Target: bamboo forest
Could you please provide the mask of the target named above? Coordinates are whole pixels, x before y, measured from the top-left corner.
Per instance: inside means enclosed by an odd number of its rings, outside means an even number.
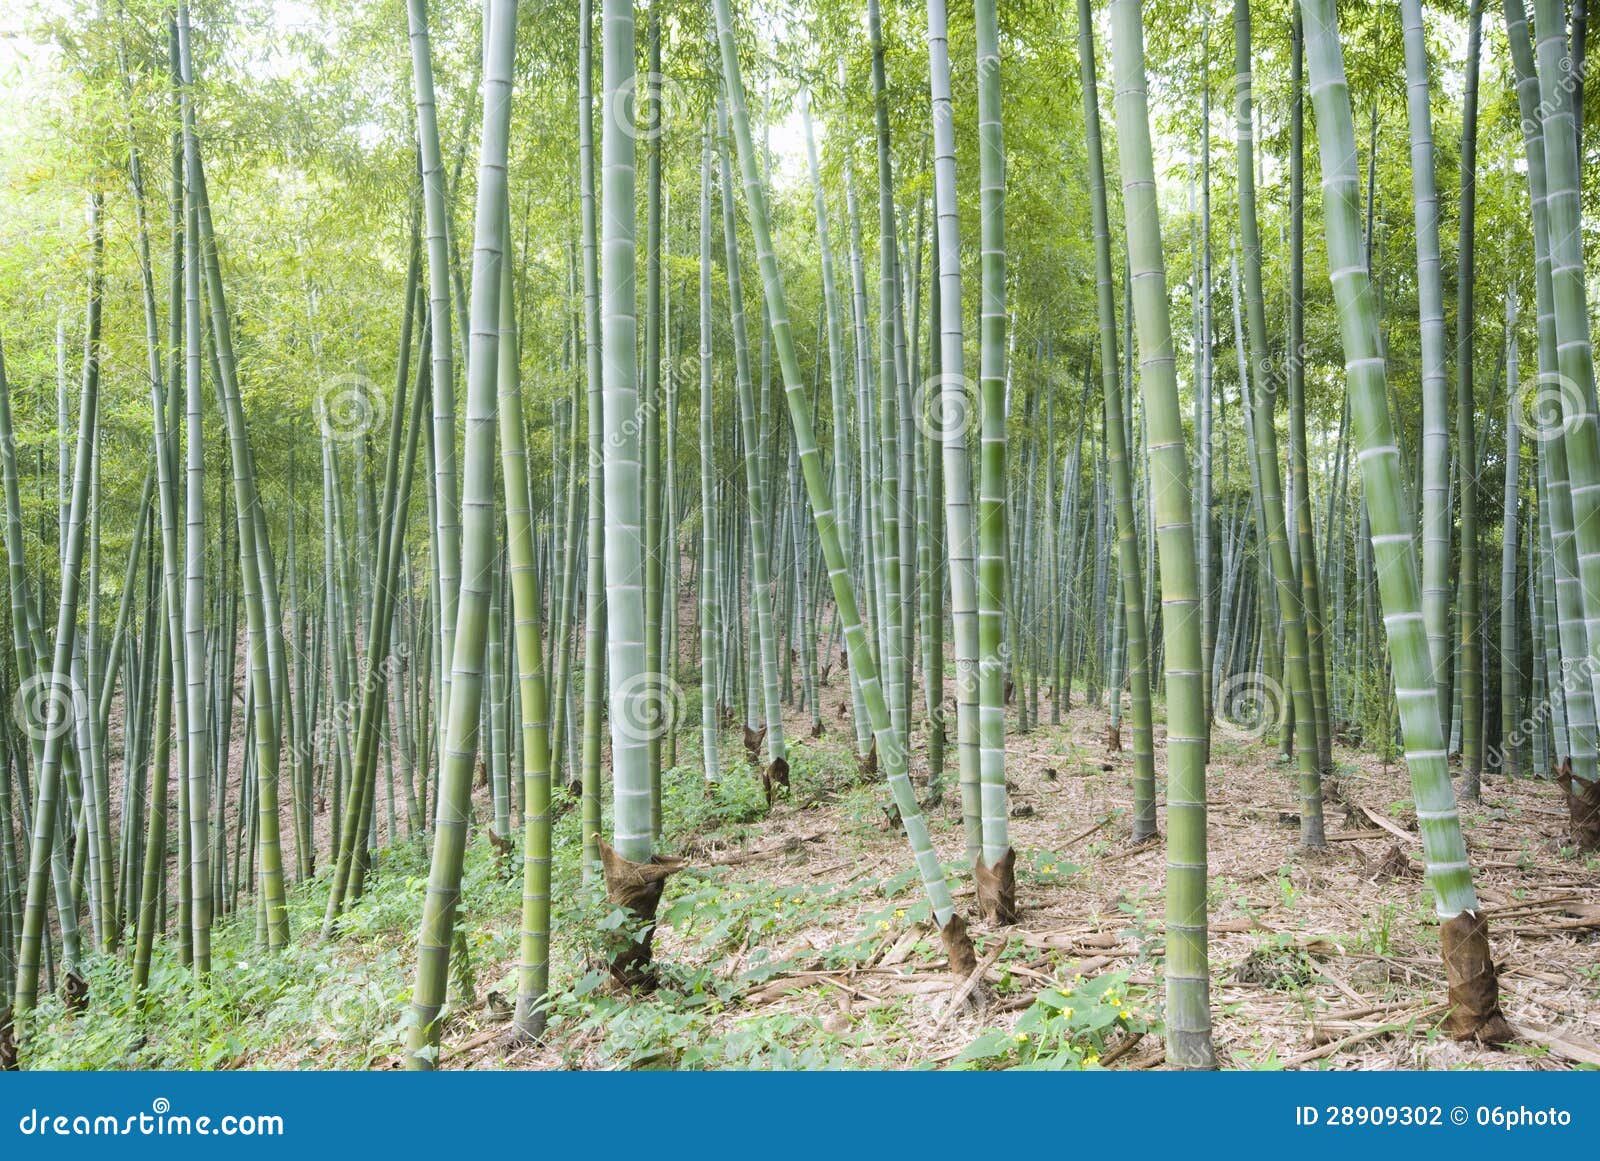
[[[0,1070],[322,1070],[1580,1070],[1600,1067],[1600,426],[1586,253],[1600,244],[1600,84],[1587,85],[1588,0],[20,0],[0,14],[0,418],[5,583],[0,680]]]

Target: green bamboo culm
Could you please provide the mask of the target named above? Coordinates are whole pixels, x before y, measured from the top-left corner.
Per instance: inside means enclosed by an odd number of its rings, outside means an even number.
[[[494,464],[497,411],[501,268],[506,248],[507,200],[506,176],[517,0],[489,0],[483,90],[484,110],[475,212],[471,296],[471,344],[468,359],[467,427],[463,461],[461,586],[452,659],[452,690],[446,718],[445,764],[440,769],[432,860],[418,939],[418,967],[408,1019],[406,1066],[416,1070],[436,1067],[439,1047],[439,1016],[444,1001],[466,841],[472,779],[479,744],[490,578],[495,565]]]
[[[940,447],[943,473],[957,713],[958,775],[967,858],[975,862],[983,856],[984,827],[980,791],[978,628],[974,529],[968,437],[979,413],[965,373],[963,289],[957,192],[954,122],[945,0],[927,0],[933,149],[933,172],[939,304],[938,325],[939,374],[924,386],[923,407]]]
[[[661,369],[662,331],[662,243],[663,235],[661,175],[661,34],[657,0],[648,3],[647,46],[649,70],[635,91],[644,98],[634,112],[646,143],[645,324],[643,384],[640,394],[642,497],[643,596],[644,610],[643,699],[638,703],[653,714],[669,694],[664,685],[661,630],[664,589],[662,560]],[[650,813],[653,842],[661,839],[661,792],[662,728],[653,718],[645,730],[650,784]],[[607,139],[620,121],[607,118]]]
[[[1460,662],[1462,797],[1474,801],[1480,797],[1484,733],[1479,613],[1480,599],[1478,527],[1479,479],[1476,468],[1466,468],[1479,462],[1475,424],[1474,353],[1475,301],[1473,291],[1475,262],[1474,229],[1476,210],[1476,150],[1479,64],[1482,20],[1481,0],[1470,0],[1468,19],[1468,34],[1462,120],[1457,287],[1456,427],[1459,474],[1461,547],[1457,585],[1458,650]]]
[[[43,711],[28,723],[36,742],[37,770],[23,924],[19,938],[13,1011],[19,1017],[36,1006],[42,945],[48,937],[45,922],[52,858],[65,829],[57,824],[62,803],[63,757],[78,695],[70,674],[77,633],[90,479],[99,413],[100,351],[104,236],[102,226],[102,196],[97,190],[90,196],[90,261],[86,314],[85,357],[68,516],[61,565],[60,593],[51,667],[42,676],[36,671],[31,702]],[[79,970],[77,935],[65,929],[76,904],[63,909],[63,954],[60,973],[71,989],[87,989]],[[13,557],[13,569],[21,566],[22,556]]]
[[[1558,0],[1534,0],[1536,64],[1542,121],[1546,186],[1546,217],[1560,397],[1570,475],[1573,516],[1581,574],[1591,685],[1600,665],[1600,420],[1596,413],[1595,375],[1584,271],[1580,190],[1581,160],[1576,151],[1576,115],[1564,7]],[[1581,850],[1600,849],[1600,777],[1592,765],[1576,763],[1566,785],[1572,836]]]
[[[388,664],[405,529],[418,442],[428,395],[426,378],[418,384],[412,398],[412,423],[404,433],[405,451],[401,460],[402,424],[405,415],[411,339],[420,296],[418,277],[420,258],[415,231],[406,284],[406,305],[402,318],[400,351],[390,423],[383,502],[365,634],[368,650],[365,673],[360,683],[348,805],[323,921],[322,938],[329,939],[346,900],[353,868],[360,864],[368,837],[366,825],[375,803],[380,714],[387,714]],[[419,377],[427,374],[428,362],[419,359]]]
[[[1421,0],[1401,0],[1400,8],[1404,45],[1416,243],[1421,366],[1422,604],[1442,722],[1448,727],[1452,651],[1449,642],[1450,548],[1448,399],[1445,366],[1445,342],[1439,234],[1439,203],[1435,173],[1435,151],[1432,128],[1429,75]]]
[[[586,508],[583,731],[580,794],[584,882],[590,882],[600,870],[599,845],[602,813],[600,800],[605,668],[605,608],[603,372],[598,254],[599,245],[595,180],[592,79],[592,0],[580,0],[578,48],[578,86],[579,189],[582,232],[581,246],[588,466]]]
[[[224,288],[200,150],[192,95],[194,68],[186,5],[179,5],[179,49],[186,99],[183,104],[184,153],[190,196],[196,205],[190,223],[198,229],[198,249],[215,351],[214,380],[227,432],[232,465],[235,520],[238,532],[239,573],[247,618],[247,645],[254,724],[256,820],[261,904],[265,914],[267,945],[274,949],[288,945],[289,933],[281,860],[278,801],[279,742],[268,637],[279,636],[269,619],[263,579],[272,571],[262,567],[265,545],[260,543],[259,500],[237,373],[230,314]],[[196,937],[196,964],[203,973],[200,940]],[[197,834],[193,851],[201,850]],[[196,882],[196,912],[200,909]]]
[[[750,365],[734,203],[735,193],[727,136],[726,111],[719,103],[718,114],[723,217],[730,318],[735,358],[735,381],[746,485],[753,636],[761,682],[764,729],[769,767],[765,780],[769,784],[781,765],[784,780],[788,779],[778,659],[778,632],[775,620],[772,569],[768,532],[765,456]]]
[[[641,401],[638,387],[635,258],[635,129],[626,123],[625,103],[636,79],[633,0],[604,0],[602,7],[602,87],[601,342],[603,373],[605,572],[610,723],[612,746],[614,850],[630,863],[648,863],[654,851],[648,707],[652,677],[647,671],[641,499]]]
[[[957,936],[970,955],[964,921],[959,923],[947,880],[907,774],[907,752],[895,743],[888,705],[867,641],[839,535],[822,461],[815,439],[811,408],[793,345],[784,289],[773,246],[740,70],[730,0],[713,0],[726,96],[745,192],[746,210],[754,239],[794,438],[823,555],[852,667],[859,667],[862,689],[883,769],[909,841],[935,919],[949,942]]]
[[[456,449],[455,385],[450,292],[451,258],[448,234],[449,224],[433,76],[427,0],[407,0],[407,8],[423,197],[431,333],[435,510],[434,538],[439,598],[438,632],[442,661],[437,720],[447,722],[461,560],[460,511]],[[445,759],[446,730],[438,730],[439,763],[442,771]]]
[[[1290,183],[1288,345],[1287,369],[1292,472],[1298,561],[1319,763],[1323,777],[1333,774],[1332,743],[1332,713],[1328,677],[1328,649],[1321,579],[1311,501],[1305,398],[1304,275],[1304,46],[1300,10],[1296,4],[1291,29]]]
[[[541,601],[535,562],[534,526],[520,370],[520,348],[510,256],[500,262],[498,377],[498,421],[506,518],[506,552],[514,630],[516,682],[523,760],[523,866],[520,953],[514,1027],[521,1039],[531,1042],[543,1032],[546,1022],[545,1003],[548,990],[551,893],[551,788],[552,768],[548,693],[540,631]]]
[[[843,336],[842,313],[838,303],[838,291],[827,209],[817,150],[812,128],[809,94],[803,90],[801,110],[806,144],[808,168],[812,184],[827,331],[831,402],[833,418],[832,431],[835,469],[833,473],[834,511],[847,514],[851,509],[851,474],[843,467],[850,462],[850,449],[846,376],[850,369]],[[863,753],[867,747],[866,717],[858,670],[851,666],[848,671],[853,722],[856,726],[858,747]],[[840,525],[842,547],[848,559],[853,559],[859,547],[845,538],[850,531],[847,523]]]
[[[720,780],[719,731],[716,703],[719,686],[718,651],[721,612],[717,592],[718,511],[716,501],[717,477],[714,456],[712,266],[712,136],[709,118],[702,129],[699,272],[699,344],[700,376],[699,433],[701,501],[701,553],[699,583],[701,650],[701,727],[704,775],[709,784]]]
[[[1481,917],[1448,769],[1426,629],[1420,609],[1420,585],[1408,504],[1401,477],[1401,460],[1389,414],[1385,368],[1361,226],[1353,117],[1333,0],[1302,0],[1307,54],[1322,166],[1323,208],[1328,262],[1346,363],[1346,376],[1376,573],[1405,748],[1423,846],[1425,872],[1442,925],[1444,960],[1453,1000],[1463,979],[1475,986],[1477,1006],[1460,1003],[1446,1024],[1454,1034],[1494,1041],[1511,1035],[1499,1013],[1486,921]]]
[[[1503,0],[1503,10],[1514,71],[1526,154],[1531,219],[1533,224],[1538,388],[1533,414],[1536,436],[1541,436],[1540,472],[1543,484],[1541,540],[1549,537],[1548,579],[1554,606],[1548,627],[1556,641],[1550,688],[1559,700],[1556,770],[1569,765],[1578,782],[1593,783],[1600,775],[1596,751],[1595,700],[1590,682],[1562,678],[1563,668],[1588,655],[1588,635],[1579,570],[1565,439],[1556,437],[1567,429],[1561,396],[1564,383],[1559,365],[1555,299],[1550,240],[1544,134],[1540,113],[1540,90],[1523,0]]]
[[[1110,238],[1093,37],[1093,17],[1090,0],[1078,0],[1080,79],[1083,96],[1095,254],[1097,318],[1102,389],[1106,422],[1107,459],[1112,482],[1131,698],[1134,755],[1132,840],[1137,843],[1152,839],[1157,833],[1154,748],[1150,690],[1150,662],[1137,524],[1133,504],[1132,476],[1118,358]],[[1120,683],[1110,689],[1114,704],[1120,704]]]
[[[205,522],[195,517],[205,511],[205,483],[202,370],[201,266],[197,200],[185,185],[183,251],[186,458],[185,467],[185,537],[184,644],[187,685],[184,695],[188,730],[186,784],[192,930],[190,938],[195,963],[202,968],[209,960],[209,936],[212,914],[208,828],[211,776],[211,709],[206,679]],[[181,5],[172,34],[173,65],[185,119],[192,99],[189,85],[184,83],[182,46],[187,25],[187,7]],[[184,133],[182,173],[186,176],[189,134]]]
[[[1006,428],[1007,345],[1006,340],[1005,163],[1002,129],[998,15],[995,0],[974,0],[977,62],[977,115],[979,144],[981,229],[980,360],[980,477],[978,499],[977,619],[978,623],[980,773],[984,860],[991,870],[1010,857],[1005,766],[1004,693],[1009,659],[1006,654],[1004,597],[1008,583]]]
[[[901,431],[899,421],[901,366],[896,357],[901,299],[896,279],[898,236],[895,214],[885,55],[879,0],[867,0],[867,21],[870,52],[879,197],[879,349],[878,404],[881,470],[878,474],[881,528],[880,579],[884,594],[876,626],[881,641],[879,663],[898,748],[908,747],[909,659],[905,654],[904,620],[911,612],[900,598],[904,576],[914,563],[903,558],[901,529],[911,520],[911,513],[902,506],[899,487]]]
[[[1235,105],[1237,134],[1239,219],[1248,330],[1250,407],[1271,578],[1275,585],[1279,618],[1284,634],[1283,669],[1292,694],[1294,743],[1298,762],[1300,798],[1300,845],[1308,850],[1326,849],[1322,808],[1321,763],[1317,740],[1300,577],[1293,562],[1288,541],[1274,409],[1277,394],[1273,386],[1262,285],[1261,246],[1256,217],[1250,11],[1248,0],[1234,0],[1235,61]]]
[[[1517,593],[1520,504],[1520,469],[1521,437],[1516,396],[1519,376],[1519,359],[1516,333],[1517,301],[1514,288],[1508,287],[1505,297],[1505,328],[1504,333],[1506,380],[1505,441],[1505,467],[1502,506],[1502,544],[1500,640],[1500,690],[1501,712],[1500,769],[1509,778],[1521,774],[1521,748],[1518,738],[1522,698]]]
[[[1159,555],[1168,715],[1166,953],[1166,1019],[1169,1062],[1178,1068],[1207,1069],[1217,1067],[1211,1036],[1207,942],[1206,781],[1205,755],[1208,734],[1201,677],[1201,618],[1189,492],[1189,475],[1175,371],[1149,123],[1140,0],[1112,0],[1111,15],[1115,101],[1130,271],[1149,454],[1149,479]]]

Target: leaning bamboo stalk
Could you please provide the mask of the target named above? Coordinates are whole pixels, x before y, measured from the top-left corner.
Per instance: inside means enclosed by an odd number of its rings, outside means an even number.
[[[964,922],[959,922],[944,873],[907,774],[907,752],[897,744],[883,687],[870,653],[840,541],[807,398],[791,336],[786,297],[771,238],[765,196],[754,151],[733,26],[730,0],[714,0],[724,84],[745,191],[746,208],[756,248],[792,429],[839,616],[844,625],[852,666],[860,666],[862,687],[884,771],[914,855],[936,923],[946,935],[947,946],[971,955]]]
[[[98,418],[103,235],[101,225],[101,197],[97,191],[91,198],[90,232],[91,248],[83,384],[73,468],[73,479],[62,561],[60,595],[51,667],[45,679],[44,720],[29,724],[43,734],[36,788],[25,907],[19,949],[14,1010],[19,1016],[36,1006],[42,943],[48,937],[45,927],[47,881],[63,830],[58,815],[61,804],[63,752],[76,697],[68,676],[76,639],[90,473]],[[63,932],[63,973],[70,989],[86,989],[79,971],[77,944],[68,922],[75,923],[74,903],[60,909]]]
[[[1099,114],[1090,0],[1078,0],[1080,79],[1083,95],[1095,253],[1097,316],[1102,389],[1117,528],[1118,570],[1121,580],[1131,696],[1134,754],[1132,839],[1139,843],[1156,835],[1155,765],[1151,709],[1148,635],[1144,611],[1144,587],[1132,490],[1132,476],[1118,363],[1111,265],[1111,248]],[[1120,681],[1111,687],[1115,706],[1120,704]]]
[[[411,1069],[430,1069],[436,1064],[440,1029],[438,1017],[443,1004],[461,880],[482,694],[489,576],[495,557],[494,455],[497,411],[500,277],[506,242],[506,176],[517,0],[491,0],[488,15],[483,124],[475,216],[471,316],[471,352],[468,362],[467,432],[464,458],[462,582],[456,616],[451,697],[447,712],[445,764],[441,769],[434,847],[418,942],[418,968],[408,1021],[406,1064]]]
[[[1494,972],[1449,775],[1420,597],[1409,506],[1401,479],[1400,457],[1389,415],[1385,374],[1368,266],[1361,239],[1353,121],[1333,0],[1303,0],[1307,52],[1322,164],[1324,222],[1331,282],[1339,315],[1363,487],[1404,740],[1422,840],[1425,870],[1443,927],[1445,969],[1457,1007],[1449,1022],[1452,1033],[1487,1040],[1510,1037],[1499,1011]]]
[[[771,548],[768,537],[765,474],[761,460],[765,450],[758,425],[745,326],[745,313],[734,203],[735,190],[727,137],[726,111],[719,105],[718,116],[723,218],[730,319],[735,359],[735,384],[743,445],[750,544],[750,583],[753,611],[752,628],[762,691],[763,727],[769,766],[762,779],[769,786],[780,770],[785,782],[788,775],[778,671],[778,632],[775,622]]]
[[[1261,269],[1261,246],[1255,208],[1254,145],[1250,14],[1248,0],[1234,0],[1234,18],[1236,49],[1235,88],[1238,158],[1238,198],[1250,359],[1248,382],[1264,529],[1270,574],[1276,588],[1279,618],[1284,634],[1284,670],[1293,700],[1295,749],[1298,757],[1300,800],[1300,843],[1307,849],[1324,849],[1320,756],[1318,752],[1300,579],[1292,561],[1288,542],[1274,411],[1276,393],[1271,384]]]

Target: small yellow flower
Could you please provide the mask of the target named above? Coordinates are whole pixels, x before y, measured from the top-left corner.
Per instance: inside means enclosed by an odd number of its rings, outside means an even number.
[[[906,915],[906,910],[897,908],[894,912],[894,917],[897,919],[903,919]]]
[[[888,921],[884,920],[879,920],[877,926],[880,931],[886,931],[890,930],[890,925]]]
[[[1084,1064],[1093,1064],[1098,1063],[1100,1058],[1098,1052],[1090,1051],[1084,1058]]]
[[[1074,1013],[1074,1009],[1069,1006],[1062,1010],[1063,1019],[1064,1018],[1070,1019]]]
[[[1019,1044],[1026,1043],[1029,1039],[1028,1033],[1024,1032],[1014,1034],[1014,1040]]]

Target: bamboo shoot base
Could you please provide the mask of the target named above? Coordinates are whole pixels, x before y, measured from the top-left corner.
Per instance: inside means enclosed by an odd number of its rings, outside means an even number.
[[[858,766],[859,774],[863,780],[872,778],[877,774],[878,768],[876,738],[871,743],[866,754],[858,759]]]
[[[1487,1044],[1501,1044],[1514,1038],[1514,1033],[1501,1012],[1498,996],[1498,980],[1489,945],[1487,918],[1480,913],[1464,912],[1441,924],[1441,942],[1451,1010],[1445,1021],[1445,1030],[1456,1040],[1473,1040]]]
[[[654,986],[655,977],[651,960],[655,918],[667,877],[684,866],[682,860],[656,855],[647,863],[633,862],[620,855],[608,844],[601,841],[600,852],[608,901],[626,908],[644,928],[636,937],[634,931],[619,931],[609,965],[613,977],[623,986],[650,988]]]
[[[759,760],[761,746],[767,734],[767,727],[763,726],[758,730],[753,730],[747,724],[743,729],[743,742],[750,763],[753,767]]]
[[[1578,779],[1571,773],[1570,765],[1564,765],[1561,772],[1561,779],[1569,810],[1569,830],[1574,843],[1581,851],[1592,851],[1600,849],[1600,781],[1584,782]]]
[[[978,963],[975,949],[968,931],[968,924],[957,912],[940,930],[941,939],[946,950],[950,973],[959,981],[963,981],[977,969]]]
[[[81,1013],[87,1010],[89,997],[89,986],[87,980],[74,970],[66,974],[63,990],[64,1001],[68,1012]]]
[[[762,772],[761,778],[767,804],[769,808],[774,804],[780,790],[787,794],[790,788],[790,766],[784,758],[775,758]]]
[[[545,1010],[536,1003],[538,997],[518,995],[511,1033],[513,1042],[522,1045],[530,1045],[538,1042],[545,1030],[547,1018]]]
[[[990,868],[980,857],[975,861],[974,870],[980,913],[987,922],[999,926],[1014,924],[1019,919],[1016,900],[1015,849],[1009,846]]]

